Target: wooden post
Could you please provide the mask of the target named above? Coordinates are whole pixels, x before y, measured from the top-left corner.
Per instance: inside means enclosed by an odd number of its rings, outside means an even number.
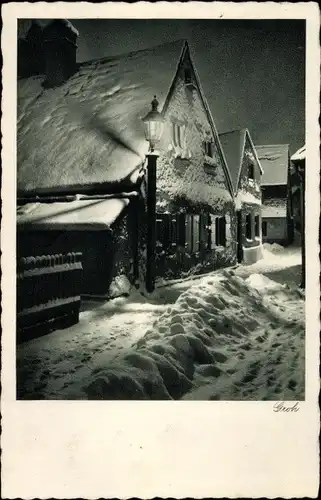
[[[239,210],[236,212],[237,220],[237,263],[241,263],[243,259],[243,237],[242,218],[242,212],[243,211]]]
[[[147,169],[147,248],[146,281],[146,289],[148,293],[152,293],[155,288],[155,269],[156,247],[156,168],[158,155],[154,152],[147,155],[148,162]]]

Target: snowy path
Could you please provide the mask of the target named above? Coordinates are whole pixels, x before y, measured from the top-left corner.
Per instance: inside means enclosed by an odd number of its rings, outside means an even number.
[[[31,341],[18,347],[17,356],[20,397],[27,399],[42,398],[59,399],[63,398],[116,399],[299,399],[304,396],[304,302],[301,294],[292,287],[299,282],[300,251],[291,249],[278,252],[276,247],[273,252],[265,251],[265,259],[251,266],[240,266],[234,270],[225,271],[161,288],[152,300],[148,300],[136,292],[128,298],[119,298],[82,313],[80,323],[71,328]]]

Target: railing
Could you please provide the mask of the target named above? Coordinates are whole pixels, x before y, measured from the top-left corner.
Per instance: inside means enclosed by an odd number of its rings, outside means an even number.
[[[82,253],[77,253],[62,254],[24,257],[20,259],[17,265],[17,341],[21,342],[47,333],[53,330],[73,325],[79,321],[79,312],[81,299],[80,294],[82,278]]]

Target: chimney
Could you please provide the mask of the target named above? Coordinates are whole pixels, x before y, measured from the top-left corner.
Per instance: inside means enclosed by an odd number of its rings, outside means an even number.
[[[47,88],[51,88],[56,87],[62,84],[77,71],[76,56],[78,31],[74,28],[70,22],[64,19],[56,19],[47,24],[43,29],[44,46],[45,56],[45,71],[46,79],[43,85]]]

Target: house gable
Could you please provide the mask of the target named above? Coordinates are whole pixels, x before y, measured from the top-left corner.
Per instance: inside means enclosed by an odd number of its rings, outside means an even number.
[[[238,182],[237,186],[237,190],[246,190],[251,192],[254,188],[255,193],[260,193],[261,181],[262,169],[256,153],[255,148],[252,142],[249,132],[246,130],[244,137],[244,141],[242,151],[240,168]]]
[[[159,148],[161,152],[157,165],[157,177],[158,205],[165,207],[174,202],[182,200],[192,205],[202,205],[210,206],[214,210],[220,209],[227,203],[232,201],[232,189],[229,174],[221,148],[216,130],[200,85],[198,77],[192,61],[187,43],[185,43],[176,72],[162,111],[165,119],[165,124],[162,140]]]

